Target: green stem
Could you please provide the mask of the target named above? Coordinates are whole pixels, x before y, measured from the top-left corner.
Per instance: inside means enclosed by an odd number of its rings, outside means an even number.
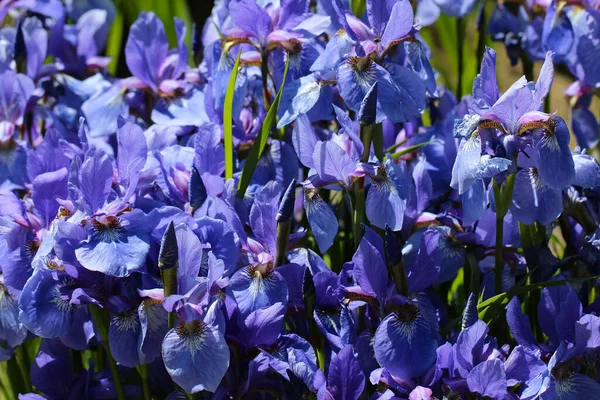
[[[93,321],[96,326],[98,332],[99,332],[103,347],[106,352],[116,392],[117,392],[117,400],[126,400],[126,398],[123,384],[120,379],[120,376],[116,362],[112,356],[108,340],[109,319],[109,315],[107,311],[95,305],[89,305]]]
[[[144,400],[151,400],[151,395],[148,378],[149,378],[149,365],[147,364],[139,364],[138,367],[138,371],[142,380],[143,396]]]
[[[495,260],[495,295],[502,293],[502,273],[504,265],[503,254],[503,224],[504,216],[502,216],[498,213],[496,213],[496,237]]]
[[[358,248],[362,237],[362,224],[365,218],[365,201],[364,182],[364,178],[359,178],[354,187],[354,196],[353,219],[353,236],[354,240],[355,248]]]
[[[470,289],[470,293],[476,294],[479,298],[480,286],[480,272],[479,268],[475,254],[475,249],[467,247],[466,254],[467,262],[469,266],[470,274],[470,283],[469,285]]]
[[[485,4],[481,4],[481,12],[479,16],[478,24],[478,35],[477,52],[477,56],[478,68],[482,64],[485,51],[486,31],[486,26],[487,20],[486,22]]]
[[[464,42],[465,38],[464,19],[462,18],[457,18],[456,21],[457,52],[458,66],[458,80],[456,92],[457,99],[459,102],[462,97],[463,76],[464,68]]]
[[[264,102],[265,110],[269,110],[271,103],[271,97],[268,88],[268,73],[269,75],[268,66],[268,53],[265,52],[262,56],[261,60],[261,74],[262,80],[263,98]]]
[[[28,393],[33,391],[32,384],[30,378],[30,373],[31,361],[24,345],[21,345],[16,348],[15,355],[20,371],[25,390]]]
[[[502,272],[504,267],[503,250],[503,222],[512,201],[512,199],[516,174],[512,173],[507,177],[505,185],[503,186],[494,179],[492,181],[494,196],[496,207],[496,225],[495,272],[495,295],[502,293]]]
[[[275,267],[277,267],[286,264],[286,253],[288,246],[291,225],[291,221],[282,221],[277,224],[277,241],[276,239],[277,247],[277,253],[275,261]]]

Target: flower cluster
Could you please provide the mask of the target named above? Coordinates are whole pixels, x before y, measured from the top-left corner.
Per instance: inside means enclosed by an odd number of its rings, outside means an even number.
[[[459,98],[440,83],[430,62],[431,50],[418,31],[442,14],[460,19],[486,4],[472,0],[366,0],[364,15],[355,15],[344,0],[218,0],[203,28],[195,29],[192,49],[185,44],[186,24],[175,18],[176,47],[170,49],[164,24],[153,12],[142,12],[128,31],[124,55],[131,77],[111,78],[103,52],[116,10],[111,1],[0,0],[0,202],[0,361],[7,363],[11,384],[21,399],[185,398],[201,391],[206,398],[333,399],[593,399],[600,391],[600,295],[600,163],[586,152],[598,143],[598,122],[589,105],[600,86],[600,5],[597,0],[498,2],[487,26],[494,40],[503,40],[510,58],[543,62],[537,79],[523,76],[503,92],[497,82],[496,51],[485,47],[472,94]],[[570,126],[547,106],[557,64],[564,65],[577,80],[567,90],[572,110],[570,125],[580,147],[572,152]]]

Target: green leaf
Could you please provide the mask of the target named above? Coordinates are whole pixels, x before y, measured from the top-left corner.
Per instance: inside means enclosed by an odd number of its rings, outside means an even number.
[[[350,0],[350,9],[355,16],[359,18],[361,18],[365,12],[366,10],[366,0]]]
[[[242,171],[240,179],[238,183],[237,196],[242,199],[251,180],[251,179],[257,164],[264,150],[271,131],[275,123],[277,112],[287,75],[289,64],[289,57],[287,57],[283,79],[278,92],[272,104],[267,113],[260,131],[250,150]]]
[[[417,150],[433,142],[429,141],[427,142],[426,142],[411,146],[401,150],[391,155],[392,158],[397,158]]]
[[[233,178],[233,122],[232,109],[234,94],[240,62],[241,51],[239,51],[229,80],[224,103],[223,119],[224,129],[224,138],[225,164],[225,176],[226,180]]]
[[[123,43],[124,18],[122,12],[116,12],[115,19],[110,29],[106,47],[106,52],[107,56],[111,58],[108,68],[111,75],[115,75],[118,64],[120,53],[121,47]]]

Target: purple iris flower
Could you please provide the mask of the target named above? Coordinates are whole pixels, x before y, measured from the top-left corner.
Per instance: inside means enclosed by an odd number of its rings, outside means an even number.
[[[187,66],[187,47],[184,42],[186,28],[182,20],[176,18],[174,22],[178,41],[178,48],[170,51],[168,47],[168,42],[162,21],[153,12],[142,12],[131,28],[126,47],[126,58],[127,64],[132,74],[155,93],[172,93],[175,82],[183,73]]]
[[[414,37],[416,30],[413,25],[414,16],[412,7],[408,1],[401,0],[396,2],[368,2],[368,17],[371,28],[346,11],[340,1],[334,2],[338,20],[344,29],[338,32],[312,66],[312,71],[325,71],[337,67],[337,80],[340,93],[347,106],[354,111],[358,111],[362,101],[374,82],[378,81],[377,122],[387,119],[393,122],[404,122],[418,118],[425,106],[425,94],[426,88],[432,95],[435,90],[435,81],[432,70],[420,44]],[[406,67],[385,56],[394,51],[396,46],[404,43]],[[390,98],[399,98],[401,106],[385,100]],[[426,77],[425,84],[419,75]]]

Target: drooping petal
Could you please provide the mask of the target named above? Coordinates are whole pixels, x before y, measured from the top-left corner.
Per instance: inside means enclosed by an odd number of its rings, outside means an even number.
[[[162,354],[166,369],[174,382],[190,393],[195,393],[205,390],[212,392],[216,391],[229,365],[230,355],[229,349],[222,334],[216,328],[201,321],[196,320],[189,322],[181,323],[178,327],[169,331],[165,337],[162,346]]]
[[[380,166],[377,171],[377,175],[372,177],[372,183],[367,194],[366,203],[366,213],[369,220],[374,225],[383,229],[388,226],[396,232],[402,228],[408,195],[408,189],[409,183],[407,175],[403,167],[388,159],[385,163],[385,166]]]
[[[113,276],[127,276],[139,270],[144,266],[150,246],[148,233],[146,229],[145,214],[137,209],[117,217],[108,217],[104,220],[95,220],[91,222],[89,239],[85,240],[75,251],[76,258],[87,270],[98,271]]]
[[[410,302],[403,305],[395,312],[387,316],[377,328],[374,340],[375,356],[380,365],[387,369],[393,376],[405,380],[421,376],[435,363],[437,346],[435,320],[433,308],[425,299],[417,303]]]
[[[541,138],[537,141],[536,146],[538,157],[536,161],[539,175],[547,186],[553,189],[560,190],[571,185],[575,176],[574,163],[570,148],[570,134],[567,126],[564,120],[560,117],[555,117],[556,125],[552,132],[546,130]]]
[[[594,157],[586,154],[573,154],[573,158],[575,166],[575,177],[573,181],[573,185],[580,186],[584,188],[595,188],[600,186],[600,165]]]
[[[167,312],[159,300],[147,299],[142,301],[137,310],[141,331],[138,346],[139,363],[143,364],[147,364],[160,357],[161,344],[168,330],[168,316]]]
[[[314,130],[310,121],[306,115],[302,114],[297,119],[292,132],[292,141],[294,149],[301,163],[308,168],[314,168],[313,156],[314,150],[319,139]]]
[[[194,163],[200,174],[209,173],[213,175],[220,176],[224,172],[225,168],[224,148],[221,142],[222,133],[220,126],[213,124],[205,124],[199,128],[194,141],[195,152]]]
[[[574,37],[573,28],[571,21],[568,17],[565,12],[561,11],[557,12],[557,3],[551,2],[548,7],[544,21],[542,32],[542,42],[546,48],[551,50],[556,53],[558,57],[563,58],[570,52],[573,46]]]
[[[242,315],[246,316],[255,311],[281,302],[287,308],[288,294],[287,284],[285,280],[272,266],[266,265],[258,265],[257,267],[251,266],[239,270],[232,276],[228,287],[228,291],[235,300]]]
[[[127,367],[133,368],[140,362],[138,354],[138,346],[141,329],[137,310],[128,310],[121,314],[117,314],[112,316],[110,321],[108,341],[110,346],[111,352],[117,362]]]
[[[478,172],[481,158],[481,138],[477,133],[473,133],[467,140],[462,143],[452,170],[452,180],[450,186],[458,190],[459,194],[462,194],[476,182]]]
[[[21,344],[26,339],[27,333],[26,327],[20,322],[19,317],[18,299],[14,298],[4,287],[0,286],[0,341],[7,343],[9,347],[13,348]]]
[[[319,246],[320,251],[323,253],[332,245],[338,230],[338,221],[331,207],[319,196],[318,192],[310,191],[305,190],[304,203],[307,218],[316,241]]]
[[[512,204],[510,209],[515,218],[519,221],[525,224],[531,224],[537,221],[543,224],[548,224],[559,216],[563,209],[562,195],[561,191],[552,189],[546,186],[535,169],[525,169],[518,172],[516,178]]]
[[[280,128],[294,121],[299,115],[308,113],[317,103],[321,95],[322,86],[314,74],[311,74],[290,82],[285,85],[281,98],[280,105],[278,109],[278,113],[280,117],[277,127]]]
[[[65,299],[60,290],[63,283],[54,280],[51,273],[46,271],[37,270],[27,282],[23,290],[19,299],[20,319],[27,329],[38,336],[45,338],[54,338],[66,334],[71,327],[72,321],[73,309],[68,299]]]

